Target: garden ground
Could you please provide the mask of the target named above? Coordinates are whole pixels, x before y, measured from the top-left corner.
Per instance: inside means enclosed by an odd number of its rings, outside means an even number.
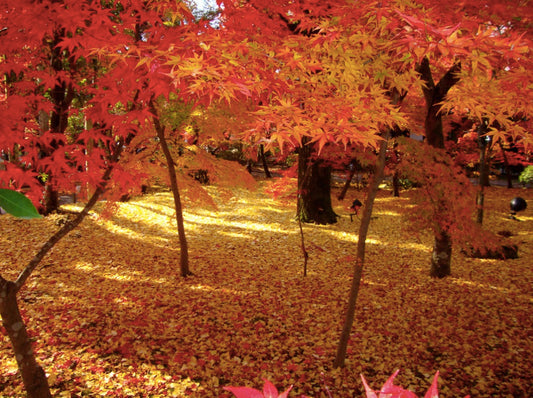
[[[19,301],[40,362],[48,374],[54,396],[217,397],[231,395],[221,387],[245,385],[260,388],[265,377],[281,390],[294,385],[290,396],[349,398],[364,394],[359,374],[363,373],[371,386],[378,389],[388,376],[400,368],[396,383],[423,396],[436,370],[440,370],[439,389],[442,397],[526,397],[533,387],[532,327],[533,293],[533,209],[527,209],[517,222],[509,219],[509,200],[518,194],[533,204],[533,190],[494,188],[487,189],[485,227],[495,231],[506,230],[514,234],[508,239],[519,245],[519,259],[504,261],[473,259],[454,251],[451,277],[436,281],[428,276],[432,239],[428,232],[413,233],[403,215],[410,208],[409,191],[396,199],[384,190],[378,196],[368,238],[364,277],[345,369],[336,370],[331,367],[340,333],[351,279],[359,219],[350,222],[347,209],[350,198],[334,206],[341,217],[335,226],[304,225],[309,260],[307,277],[303,277],[298,223],[294,221],[294,204],[275,200],[265,193],[265,182],[253,191],[238,191],[232,198],[211,187],[218,209],[188,208],[185,214],[192,278],[179,277],[179,251],[170,193],[156,192],[121,204],[116,214],[106,221],[95,212],[54,248],[20,294]],[[67,215],[54,215],[42,220],[17,220],[8,215],[0,217],[0,268],[4,277],[14,278]],[[0,397],[24,396],[10,345],[4,334],[0,344]]]

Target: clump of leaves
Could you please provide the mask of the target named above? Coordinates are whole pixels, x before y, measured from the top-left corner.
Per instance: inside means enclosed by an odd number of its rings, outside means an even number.
[[[383,385],[380,391],[376,392],[370,388],[363,375],[361,377],[365,390],[367,398],[415,398],[417,397],[414,393],[399,386],[394,385],[393,381],[399,372],[399,370],[396,370]],[[430,387],[424,396],[424,398],[438,398],[438,394],[437,383],[439,372],[437,371],[433,379],[432,383]]]
[[[409,390],[403,388],[394,384],[394,379],[400,371],[396,370],[388,379],[379,391],[375,391],[371,389],[363,375],[361,377],[367,398],[417,398],[416,394]],[[263,391],[248,387],[224,387],[224,389],[233,393],[236,398],[287,398],[292,386],[279,395],[276,387],[268,380],[264,379],[265,383],[263,387]],[[439,372],[437,370],[430,387],[424,396],[424,398],[438,398],[438,391],[437,384]]]
[[[277,388],[268,380],[264,378],[264,385],[262,391],[253,388],[247,387],[224,387],[224,390],[232,392],[236,398],[287,398],[292,386],[283,392],[278,394]]]
[[[519,182],[522,184],[528,184],[533,183],[533,165],[530,165],[525,168],[519,176]]]

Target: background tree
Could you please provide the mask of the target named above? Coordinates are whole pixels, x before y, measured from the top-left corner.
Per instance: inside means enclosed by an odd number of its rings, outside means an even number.
[[[459,14],[447,14],[450,5],[440,6],[428,6],[428,10],[420,13],[421,9],[411,9],[411,17],[400,12],[408,33],[405,39],[412,57],[416,60],[416,68],[425,84],[423,90],[426,106],[424,129],[427,144],[436,148],[443,148],[447,137],[443,130],[442,117],[451,112],[458,114],[465,111],[475,114],[480,122],[486,115],[491,123],[497,121],[504,126],[497,134],[494,128],[487,134],[496,139],[502,134],[512,136],[527,136],[526,130],[511,121],[516,113],[530,113],[526,105],[516,101],[501,103],[479,88],[479,83],[485,82],[494,87],[509,79],[514,80],[518,87],[523,88],[527,78],[523,73],[530,65],[525,44],[523,25],[514,26],[510,21],[509,7],[500,8],[497,4],[491,4],[494,12],[490,17],[482,11],[475,12],[472,6],[473,2],[454,5],[469,11]],[[430,275],[438,277],[443,277],[451,273],[451,227],[450,221],[436,213],[436,219],[442,221],[439,227],[435,229],[435,243],[432,256]],[[462,87],[468,87],[468,97],[464,96],[459,100],[457,93],[462,92]],[[438,84],[434,82],[432,67],[436,69],[440,77]],[[444,203],[436,203],[436,208],[442,207]],[[514,110],[507,106],[514,102]],[[502,25],[501,18],[509,20]],[[508,86],[507,94],[513,90]],[[460,198],[449,198],[456,201]],[[461,18],[454,17],[461,14]]]

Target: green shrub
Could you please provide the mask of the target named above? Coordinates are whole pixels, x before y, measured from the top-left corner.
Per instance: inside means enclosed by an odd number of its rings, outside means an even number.
[[[529,184],[533,183],[533,165],[530,165],[525,168],[519,176],[519,182],[525,185],[525,184]]]

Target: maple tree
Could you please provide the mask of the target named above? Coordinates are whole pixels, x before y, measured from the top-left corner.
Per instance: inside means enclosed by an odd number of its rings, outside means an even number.
[[[178,75],[166,76],[153,65],[158,61],[149,57],[149,51],[155,50],[174,58],[168,69],[178,62],[179,55],[168,51],[170,30],[180,30],[171,40],[187,37],[198,47],[208,49],[205,43],[199,41],[198,26],[182,22],[190,15],[184,3],[171,2],[148,5],[136,1],[129,5],[65,1],[61,2],[44,2],[34,6],[33,2],[9,2],[2,16],[6,48],[1,66],[5,77],[4,83],[5,95],[1,104],[6,123],[2,132],[2,150],[7,156],[0,174],[3,185],[23,191],[37,203],[43,192],[36,177],[41,176],[47,183],[45,199],[49,203],[51,191],[56,196],[59,189],[74,191],[77,187],[87,185],[93,192],[84,210],[52,236],[14,282],[2,278],[2,320],[13,344],[28,396],[50,396],[42,368],[36,363],[28,336],[17,305],[16,295],[50,249],[80,223],[104,192],[112,178],[111,200],[138,186],[144,173],[126,162],[138,151],[132,140],[139,144],[145,131],[151,131],[146,122],[152,121],[169,165],[173,165],[154,101],[158,97],[168,95],[171,89],[179,92],[178,81],[189,76],[196,76],[201,59],[192,48],[186,48],[192,60]],[[215,95],[228,99],[234,97],[233,90],[244,90],[235,77],[231,87],[210,81],[207,94],[198,94],[193,82],[181,82],[188,88],[181,93],[184,99],[194,96],[211,100]],[[176,195],[176,215],[180,234],[182,275],[188,275],[187,249],[175,174],[170,166],[172,186]],[[68,117],[76,111],[85,117],[85,127],[77,131],[68,131]],[[75,95],[89,97],[88,102],[71,109]],[[50,113],[52,122],[49,128],[38,123]],[[149,67],[142,77],[132,73],[132,69],[138,72],[147,62]],[[27,25],[35,19],[39,19],[40,25]],[[213,93],[212,88],[216,85],[219,93]],[[121,156],[124,149],[131,154]],[[47,205],[46,212],[55,208]],[[152,47],[154,40],[160,47]]]
[[[235,101],[254,117],[252,127],[242,132],[225,132],[219,136],[269,150],[277,146],[282,152],[299,151],[301,157],[299,194],[313,193],[308,170],[332,165],[332,158],[345,163],[354,157],[352,150],[369,146],[379,151],[377,168],[367,196],[361,222],[351,292],[343,334],[335,365],[343,364],[352,327],[355,306],[363,272],[365,245],[375,198],[383,173],[389,133],[396,128],[408,128],[418,133],[417,122],[422,116],[426,142],[437,149],[424,157],[424,149],[411,144],[409,166],[425,183],[426,196],[433,201],[424,207],[427,218],[421,217],[436,233],[431,274],[442,277],[450,273],[451,239],[471,238],[458,220],[468,220],[467,206],[449,204],[450,181],[456,180],[446,152],[442,117],[452,112],[466,116],[479,126],[487,121],[488,131],[481,133],[497,141],[519,140],[527,149],[532,142],[525,121],[531,113],[527,24],[529,15],[526,11],[517,22],[512,16],[528,7],[513,9],[488,1],[490,13],[471,7],[474,2],[458,2],[442,5],[398,1],[377,5],[373,2],[360,2],[356,8],[351,2],[273,2],[253,1],[224,4],[220,30],[213,30],[204,20],[195,24],[187,6],[179,1],[106,3],[64,2],[9,2],[1,18],[2,36],[8,44],[0,66],[4,74],[2,108],[6,123],[0,133],[2,148],[7,157],[0,175],[3,186],[23,191],[38,205],[44,190],[38,178],[46,178],[48,192],[73,191],[82,186],[95,193],[89,203],[94,205],[108,183],[107,197],[111,199],[140,191],[140,183],[151,177],[145,172],[163,164],[171,184],[180,246],[180,269],[183,276],[189,275],[187,242],[176,173],[189,174],[193,162],[222,180],[203,148],[212,137],[205,136],[190,146],[185,129],[191,118],[189,107],[207,116],[217,101],[235,112]],[[329,191],[313,210],[333,210]],[[172,116],[174,103],[183,105],[183,119]],[[59,234],[56,242],[76,225],[69,223]],[[84,120],[84,128],[76,127],[68,117]],[[43,257],[24,271],[23,282]],[[46,128],[43,113],[52,115],[53,122]],[[453,6],[464,11],[459,24]],[[426,112],[412,111],[424,101]],[[2,277],[3,289],[14,285]],[[28,23],[39,19],[37,27]],[[486,92],[505,94],[487,96]],[[163,150],[164,161],[158,157]]]
[[[43,192],[38,177],[46,181],[45,206],[47,212],[55,207],[55,197],[60,188],[73,191],[77,185],[91,185],[93,191],[86,206],[75,219],[67,223],[49,238],[13,281],[1,277],[1,304],[2,322],[12,343],[28,396],[51,396],[43,369],[37,364],[29,337],[17,303],[17,294],[48,252],[65,236],[82,222],[92,207],[101,197],[112,174],[118,180],[127,173],[116,166],[124,145],[128,144],[139,124],[132,125],[127,116],[119,126],[111,122],[116,104],[109,108],[98,96],[94,95],[98,102],[85,113],[93,127],[71,133],[67,128],[67,120],[74,97],[83,93],[87,95],[98,86],[105,87],[105,81],[98,79],[97,73],[89,73],[91,60],[87,54],[75,53],[74,49],[84,47],[76,40],[82,37],[88,40],[87,46],[95,39],[91,30],[100,18],[109,19],[109,13],[101,9],[88,8],[86,3],[74,2],[68,6],[58,2],[39,4],[31,2],[10,2],[3,7],[1,23],[4,27],[2,67],[4,96],[1,105],[5,123],[0,135],[2,151],[6,155],[0,175],[1,185],[24,192],[37,204]],[[51,113],[51,124],[42,123]],[[84,80],[77,72],[84,70]]]
[[[523,137],[527,143],[531,137],[520,124],[513,122],[516,116],[531,114],[530,106],[520,100],[522,95],[528,95],[526,71],[531,67],[528,46],[521,23],[530,24],[530,7],[524,4],[514,10],[495,2],[491,4],[493,13],[485,14],[485,10],[475,12],[468,3],[446,4],[445,9],[452,7],[465,10],[464,17],[457,21],[438,6],[433,9],[438,11],[440,27],[445,20],[450,25],[443,29],[434,28],[435,24],[427,14],[423,18],[403,17],[413,31],[421,34],[410,39],[410,47],[419,59],[417,67],[425,84],[423,89],[427,111],[424,123],[424,130],[427,143],[434,148],[445,148],[445,141],[442,118],[447,112],[463,113],[480,125],[487,123],[490,130],[481,134],[496,141],[503,137]],[[443,221],[435,229],[435,241],[430,272],[432,276],[442,277],[450,274],[452,244],[451,237],[453,227],[446,226],[447,218],[437,212],[435,218]],[[441,68],[442,72],[439,82],[434,82],[431,66],[431,59],[435,68]],[[506,84],[510,81],[515,81],[517,91]],[[482,190],[478,196],[478,205],[482,206]],[[444,202],[437,202],[436,207],[445,207]],[[518,10],[525,11],[524,15],[515,14]],[[503,8],[508,14],[499,14]]]
[[[350,75],[353,71],[343,70],[345,62],[356,65],[364,63],[372,54],[361,55],[355,51],[344,54],[329,49],[334,46],[329,38],[324,42],[323,35],[319,33],[339,10],[328,4],[290,4],[274,2],[267,4],[254,1],[226,6],[221,17],[226,28],[244,31],[250,39],[264,45],[276,72],[276,79],[284,84],[273,92],[268,102],[261,105],[256,113],[257,122],[243,139],[259,142],[266,141],[268,148],[277,145],[284,151],[296,151],[298,155],[298,177],[300,182],[297,217],[303,221],[324,224],[336,222],[337,218],[331,207],[330,191],[332,163],[320,155],[326,144],[342,147],[352,143],[376,144],[379,131],[378,121],[369,115],[381,105],[385,124],[388,109],[378,84],[364,77],[373,76],[374,70],[369,70],[365,76]],[[253,25],[243,26],[243,15],[254,21]],[[336,154],[345,157],[340,149]],[[370,105],[360,106],[366,100]]]

